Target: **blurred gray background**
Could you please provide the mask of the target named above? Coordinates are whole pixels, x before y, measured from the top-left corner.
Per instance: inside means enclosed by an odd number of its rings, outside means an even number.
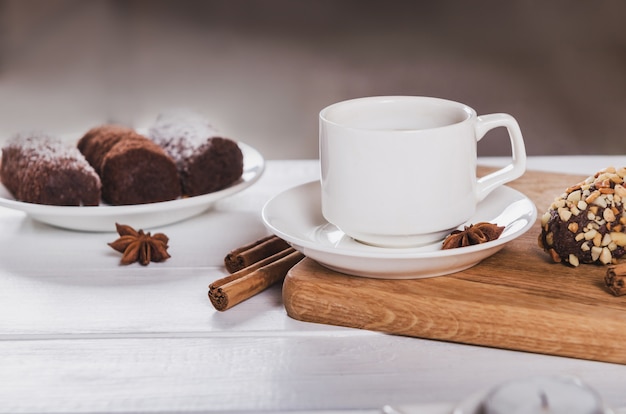
[[[161,111],[172,108],[189,108],[204,113],[224,135],[252,144],[269,159],[294,158],[317,158],[318,111],[330,103],[354,97],[391,94],[436,96],[465,102],[481,113],[508,112],[519,120],[530,155],[626,153],[626,1],[507,1],[233,0],[179,1],[117,0],[0,0],[0,141],[20,130],[42,130],[76,139],[90,127],[110,121],[141,128],[148,126]],[[510,149],[501,131],[490,133],[479,145],[480,155],[507,155]]]

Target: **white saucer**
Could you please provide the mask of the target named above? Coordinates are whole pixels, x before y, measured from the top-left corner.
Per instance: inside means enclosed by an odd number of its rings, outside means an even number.
[[[169,224],[186,219],[201,213],[208,209],[217,201],[241,191],[248,187],[258,180],[264,171],[264,159],[258,151],[246,144],[239,142],[244,158],[243,175],[239,180],[228,188],[207,194],[162,202],[122,206],[101,205],[92,207],[64,206],[53,206],[16,201],[7,189],[0,183],[0,206],[22,211],[26,213],[35,220],[66,229],[85,231],[105,231],[115,232],[115,222],[131,225],[132,227],[144,229]]]
[[[507,186],[500,187],[492,192],[478,207],[476,212],[465,225],[485,221],[507,227],[497,240],[482,244],[455,249],[441,250],[441,243],[413,248],[384,248],[371,246],[360,243],[347,236],[335,226],[327,222],[321,214],[320,185],[319,180],[292,188],[276,196],[267,202],[262,211],[263,221],[270,231],[285,240],[308,257],[333,270],[357,276],[388,279],[406,279],[438,276],[457,272],[471,267],[500,250],[508,243],[528,231],[536,220],[537,212],[534,203],[523,194]]]

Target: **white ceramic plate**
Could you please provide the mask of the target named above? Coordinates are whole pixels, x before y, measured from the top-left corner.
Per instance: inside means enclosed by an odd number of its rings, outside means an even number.
[[[328,268],[351,275],[390,279],[406,279],[438,276],[460,271],[471,267],[500,250],[506,244],[525,233],[535,223],[537,212],[534,203],[523,194],[509,187],[503,186],[495,190],[479,205],[475,214],[465,225],[485,221],[507,227],[497,240],[482,244],[455,249],[441,250],[441,243],[414,248],[384,248],[371,246],[360,243],[347,236],[335,226],[327,222],[321,214],[320,185],[319,180],[292,188],[276,196],[267,202],[262,211],[263,221],[270,231],[290,243],[294,248]]]
[[[53,206],[16,201],[10,193],[4,186],[0,185],[0,206],[22,211],[34,219],[55,226],[74,230],[87,231],[115,231],[115,222],[122,223],[138,228],[148,228],[169,224],[189,218],[206,211],[217,201],[241,191],[248,187],[258,180],[263,173],[265,164],[263,158],[259,152],[250,146],[240,142],[239,146],[244,156],[244,170],[241,179],[228,188],[204,195],[179,199],[163,202],[122,206],[101,205],[92,207],[64,206]]]

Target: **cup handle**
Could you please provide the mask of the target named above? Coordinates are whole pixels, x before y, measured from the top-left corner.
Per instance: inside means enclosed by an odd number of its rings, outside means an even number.
[[[512,163],[503,168],[478,179],[476,196],[478,202],[482,201],[488,194],[498,187],[506,183],[514,180],[522,176],[526,168],[526,155],[524,142],[520,128],[516,120],[511,115],[505,114],[490,114],[477,117],[475,127],[477,142],[481,140],[489,130],[499,127],[506,127],[510,138],[512,154]]]

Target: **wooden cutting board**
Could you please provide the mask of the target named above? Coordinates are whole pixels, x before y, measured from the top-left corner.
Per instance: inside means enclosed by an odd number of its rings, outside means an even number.
[[[616,298],[604,286],[605,266],[583,265],[576,268],[554,263],[536,244],[540,228],[538,221],[531,230],[506,246],[503,250],[470,269],[447,276],[410,280],[384,280],[350,276],[330,270],[307,258],[290,270],[283,284],[283,298],[288,315],[297,320],[372,330],[401,335],[570,357],[626,364],[626,296]],[[523,192],[537,204],[539,218],[555,198],[566,188],[586,177],[530,171],[509,185]]]

